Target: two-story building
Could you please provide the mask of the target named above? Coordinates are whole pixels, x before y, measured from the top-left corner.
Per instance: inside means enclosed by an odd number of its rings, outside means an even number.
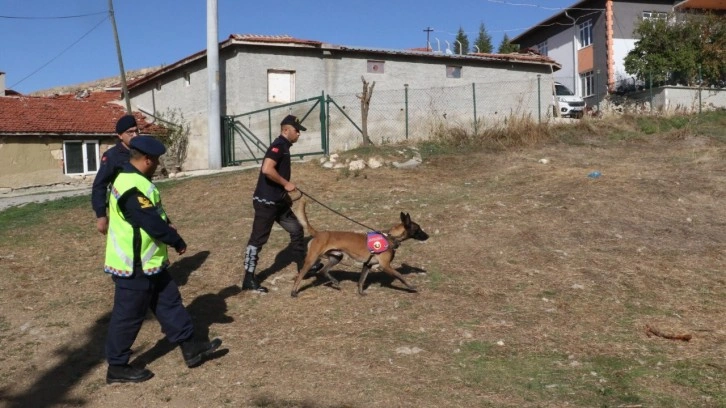
[[[693,4],[719,0],[695,0],[685,1],[663,0],[582,0],[541,22],[513,39],[512,43],[519,44],[522,49],[533,48],[561,64],[562,69],[554,74],[555,80],[570,88],[574,93],[585,98],[589,106],[593,106],[606,95],[633,84],[634,79],[624,70],[624,59],[634,47],[637,40],[633,34],[638,23],[645,19],[665,19],[674,8],[674,4],[679,3],[684,7],[689,3]]]

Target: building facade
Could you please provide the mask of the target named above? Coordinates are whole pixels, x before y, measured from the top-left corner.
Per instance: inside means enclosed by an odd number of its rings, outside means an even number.
[[[487,83],[486,89],[478,88],[482,95],[498,95],[490,111],[478,110],[475,115],[485,117],[495,115],[503,116],[515,112],[537,116],[538,107],[536,81],[546,81],[549,90],[553,74],[560,66],[549,58],[538,55],[522,54],[499,55],[493,54],[454,55],[429,51],[413,51],[380,50],[341,46],[283,36],[232,35],[219,45],[219,78],[221,115],[232,115],[279,106],[319,95],[348,96],[362,93],[362,78],[376,85],[374,99],[388,92],[400,92],[400,106],[391,107],[389,117],[380,121],[389,121],[402,109],[404,90],[435,89],[444,90],[459,87],[470,87],[475,83]],[[185,168],[189,170],[206,169],[209,161],[206,51],[201,51],[128,84],[132,107],[136,110],[155,115],[170,109],[179,109],[192,129]],[[411,126],[421,126],[432,119],[442,98],[433,97],[429,99],[430,111],[407,119]],[[347,130],[334,124],[329,130],[331,151],[350,146],[344,134]],[[285,115],[280,113],[267,124],[278,129],[279,120]],[[421,131],[411,133],[424,138],[428,133],[422,126]],[[448,121],[456,115],[442,113]],[[523,102],[522,94],[529,95]]]

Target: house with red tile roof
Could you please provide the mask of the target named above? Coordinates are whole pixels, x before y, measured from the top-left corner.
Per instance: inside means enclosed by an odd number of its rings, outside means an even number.
[[[118,141],[118,136],[115,132],[116,121],[126,113],[118,92],[80,92],[74,95],[62,95],[50,97],[35,97],[18,95],[3,88],[0,93],[0,166],[0,192],[7,192],[20,189],[77,183],[85,181],[91,183],[97,170],[101,155]],[[141,114],[135,114],[142,131],[150,127]]]
[[[361,114],[359,98],[363,78],[376,85],[370,109],[381,109],[382,113],[368,116],[367,128],[375,144],[426,138],[443,122],[469,126],[472,122],[503,123],[512,115],[530,116],[537,120],[539,114],[548,111],[547,106],[551,99],[552,73],[560,69],[559,63],[549,57],[527,53],[502,55],[494,54],[469,54],[459,55],[425,49],[394,50],[345,46],[281,35],[233,34],[219,44],[219,71],[216,76],[219,87],[222,135],[209,135],[207,52],[203,50],[177,61],[128,84],[132,108],[153,116],[171,109],[179,110],[191,128],[185,166],[187,170],[208,169],[210,162],[209,147],[214,138],[224,138],[222,156],[227,160],[225,148],[235,155],[234,160],[259,160],[271,138],[276,137],[281,119],[289,113],[303,118],[308,130],[294,147],[301,155],[327,153],[355,147],[360,143]]]

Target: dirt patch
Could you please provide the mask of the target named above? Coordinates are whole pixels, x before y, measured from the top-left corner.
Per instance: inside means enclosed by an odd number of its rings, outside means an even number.
[[[146,322],[134,347],[134,358],[157,374],[150,382],[133,385],[105,385],[104,341],[113,292],[111,280],[101,272],[104,238],[97,234],[89,204],[56,211],[40,224],[0,231],[0,361],[0,400],[4,406],[258,406],[262,407],[681,406],[723,406],[726,335],[723,316],[726,305],[723,243],[726,238],[724,147],[707,139],[664,140],[655,137],[637,142],[603,142],[429,158],[415,169],[380,168],[342,175],[311,162],[293,167],[294,181],[320,201],[373,228],[385,229],[397,222],[400,211],[408,212],[432,237],[426,242],[404,242],[394,263],[421,292],[411,293],[379,272],[370,274],[366,297],[356,294],[357,267],[347,262],[333,271],[343,287],[338,291],[313,278],[304,281],[299,298],[289,297],[296,267],[285,250],[287,235],[277,227],[260,256],[261,274],[272,291],[265,296],[238,292],[243,251],[251,228],[251,195],[258,172],[245,171],[164,183],[162,193],[167,210],[189,245],[187,255],[173,258],[173,273],[200,331],[224,338],[222,354],[198,368],[187,370],[178,351],[166,343],[153,316]],[[313,203],[308,209],[309,221],[318,229],[362,230],[357,226]],[[665,333],[691,333],[689,343],[647,335],[647,324]]]

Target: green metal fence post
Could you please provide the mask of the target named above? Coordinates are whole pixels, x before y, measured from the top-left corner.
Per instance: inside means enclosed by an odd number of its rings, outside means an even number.
[[[538,123],[541,124],[541,74],[537,74],[538,102]]]
[[[325,101],[325,94],[323,90],[321,94],[320,105],[320,110],[321,132],[321,146],[325,155],[328,155],[328,148],[327,137],[328,133],[327,128],[328,130],[327,121],[327,111]]]
[[[474,134],[475,136],[478,132],[477,116],[476,99],[476,90],[475,83],[472,83],[473,101],[474,124]]]
[[[405,108],[405,136],[406,140],[408,139],[409,135],[409,121],[408,100],[408,84],[404,84]]]

